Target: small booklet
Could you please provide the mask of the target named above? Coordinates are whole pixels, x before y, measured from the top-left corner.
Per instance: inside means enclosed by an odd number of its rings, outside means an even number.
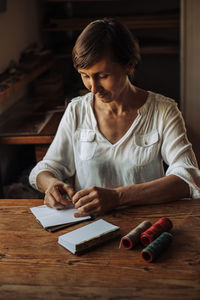
[[[77,229],[65,234],[61,235],[58,239],[58,243],[68,250],[74,254],[79,254],[82,252],[109,240],[116,237],[120,234],[119,232],[120,228],[102,219],[100,219],[80,228]]]
[[[69,206],[61,210],[57,210],[53,208],[51,208],[45,205],[29,208],[39,222],[46,230],[51,232],[64,228],[73,224],[81,222],[85,220],[91,219],[91,216],[79,217],[74,217],[74,213],[78,210],[71,206]]]

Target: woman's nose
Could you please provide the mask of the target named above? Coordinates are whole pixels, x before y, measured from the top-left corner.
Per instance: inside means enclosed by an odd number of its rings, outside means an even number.
[[[101,87],[98,81],[96,80],[91,80],[90,85],[90,91],[94,94],[95,94],[101,90]]]

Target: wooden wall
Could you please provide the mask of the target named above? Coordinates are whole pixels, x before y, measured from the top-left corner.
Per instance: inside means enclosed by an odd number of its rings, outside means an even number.
[[[182,43],[181,50],[181,106],[188,130],[189,138],[193,145],[197,158],[197,159],[200,164],[200,0],[182,0],[181,5],[182,16],[181,33],[181,39]]]

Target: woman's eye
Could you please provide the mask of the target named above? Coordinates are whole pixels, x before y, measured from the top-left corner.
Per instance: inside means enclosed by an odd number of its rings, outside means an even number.
[[[81,77],[86,79],[90,77],[87,75],[81,75],[83,76]]]
[[[103,75],[99,76],[100,79],[104,79],[108,77],[108,74]]]

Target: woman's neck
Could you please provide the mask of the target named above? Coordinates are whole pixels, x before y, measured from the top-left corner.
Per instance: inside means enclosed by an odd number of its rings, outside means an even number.
[[[98,106],[98,109],[103,110],[105,114],[118,116],[124,114],[125,114],[131,111],[137,111],[146,101],[148,94],[148,92],[142,89],[138,88],[131,84],[130,85],[121,95],[120,94],[116,101],[113,101],[109,103],[103,103],[99,101],[94,102],[94,106]]]

